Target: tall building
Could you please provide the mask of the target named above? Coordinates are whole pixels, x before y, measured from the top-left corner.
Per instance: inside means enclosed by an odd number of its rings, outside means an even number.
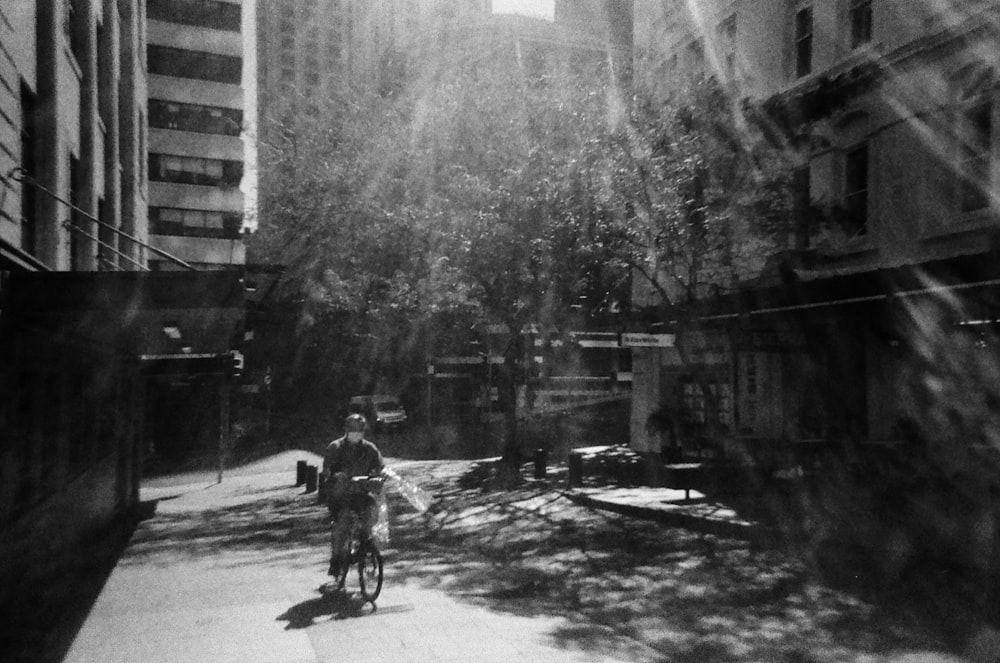
[[[420,68],[419,58],[429,59],[442,54],[433,52],[445,32],[459,30],[494,29],[501,25],[525,44],[589,53],[630,67],[632,22],[631,1],[609,0],[554,0],[550,17],[494,14],[492,0],[304,0],[295,3],[259,2],[257,9],[257,49],[258,105],[263,130],[297,112],[316,113],[322,96],[352,87],[386,93]]]
[[[995,293],[1000,151],[1000,48],[1000,6],[990,1],[945,3],[928,0],[754,0],[689,3],[637,0],[635,16],[636,79],[647,85],[679,89],[691,75],[712,74],[735,93],[761,103],[773,124],[786,135],[798,185],[807,203],[791,242],[776,259],[784,288],[766,275],[719,303],[719,310],[735,314],[704,321],[693,361],[681,362],[675,348],[635,351],[634,447],[656,453],[666,439],[645,425],[651,414],[665,409],[704,426],[707,406],[693,373],[710,382],[718,397],[717,423],[727,438],[763,449],[780,441],[808,440],[829,442],[894,440],[913,428],[914,375],[921,375],[921,353],[934,343],[925,334],[931,328],[955,350],[970,342],[970,333],[991,333],[998,313]],[[995,362],[997,349],[984,340],[982,362]]]
[[[149,218],[151,243],[198,268],[218,269],[244,264],[245,258],[242,236],[244,196],[241,186],[245,172],[242,134],[244,122],[244,56],[243,7],[240,0],[206,0],[198,3],[185,0],[149,0],[147,4],[148,22],[148,150]],[[177,269],[178,265],[155,254],[150,256],[151,269]]]
[[[349,0],[306,0],[302,2],[259,2],[257,8],[257,70],[258,112],[262,120],[262,126],[267,127],[287,112],[309,112],[318,98],[343,84],[344,60],[344,39],[350,28],[348,21],[351,14]]]

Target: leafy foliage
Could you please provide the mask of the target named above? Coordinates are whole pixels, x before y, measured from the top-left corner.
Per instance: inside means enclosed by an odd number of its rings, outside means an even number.
[[[287,265],[286,288],[304,297],[304,322],[313,322],[335,311],[347,312],[360,382],[368,384],[392,374],[399,383],[427,357],[456,350],[486,329],[506,331],[486,339],[506,360],[497,377],[508,413],[513,413],[514,391],[523,369],[523,329],[563,329],[583,311],[618,310],[633,273],[641,274],[656,290],[664,306],[687,301],[755,274],[765,254],[786,239],[791,196],[787,165],[751,123],[749,114],[712,81],[703,81],[681,94],[665,97],[641,90],[627,100],[604,65],[555,49],[530,49],[502,31],[437,30],[408,64],[408,86],[394,86],[392,98],[364,94],[331,101],[316,114],[280,114],[261,153],[264,204],[255,245],[265,259]]]

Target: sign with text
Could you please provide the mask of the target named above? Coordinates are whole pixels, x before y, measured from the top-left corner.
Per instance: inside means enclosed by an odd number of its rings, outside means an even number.
[[[669,348],[674,347],[676,335],[672,334],[632,333],[623,333],[621,337],[621,343],[622,347],[650,347]]]

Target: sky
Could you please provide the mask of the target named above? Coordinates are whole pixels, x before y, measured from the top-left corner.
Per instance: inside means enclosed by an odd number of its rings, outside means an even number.
[[[493,0],[492,5],[494,14],[517,14],[550,20],[554,20],[554,8],[555,0]]]

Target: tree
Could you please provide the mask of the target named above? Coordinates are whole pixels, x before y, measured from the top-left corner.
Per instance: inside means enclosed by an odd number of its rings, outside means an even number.
[[[675,331],[680,357],[698,383],[706,406],[707,439],[717,439],[718,405],[715,393],[691,356],[692,342],[703,329],[697,309],[707,298],[733,291],[760,275],[768,259],[788,247],[793,238],[794,208],[793,164],[785,145],[770,141],[758,111],[750,102],[737,100],[712,78],[692,80],[686,88],[665,95],[646,89],[637,89],[631,106],[623,109],[606,134],[591,142],[590,161],[602,180],[596,193],[602,206],[611,211],[597,226],[600,245],[612,246],[621,263],[628,266],[650,294],[646,304],[658,309],[658,317]]]
[[[470,29],[426,40],[435,47],[416,59],[407,88],[394,85],[392,99],[368,94],[330,100],[313,114],[279,114],[261,150],[262,209],[259,230],[252,243],[266,259],[287,265],[285,290],[303,298],[303,320],[308,324],[335,316],[338,335],[353,334],[357,341],[339,352],[340,359],[368,365],[368,379],[390,372],[402,374],[441,347],[488,328],[504,361],[497,375],[506,416],[504,458],[507,469],[519,467],[515,390],[524,370],[523,330],[538,323],[558,324],[583,291],[599,289],[600,259],[588,242],[571,241],[576,212],[560,212],[579,191],[573,188],[580,175],[579,153],[605,115],[604,87],[591,86],[569,70],[570,61],[557,52],[533,51],[501,32]]]

